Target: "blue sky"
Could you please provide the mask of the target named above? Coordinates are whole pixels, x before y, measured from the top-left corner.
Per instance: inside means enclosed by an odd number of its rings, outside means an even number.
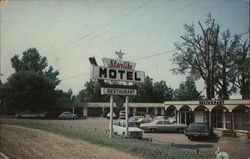
[[[102,65],[101,57],[116,58],[114,51],[122,50],[125,53],[124,60],[131,60],[156,54],[167,53],[153,57],[135,60],[137,64],[135,69],[143,71],[156,81],[165,80],[170,87],[174,88],[178,88],[179,84],[185,80],[185,76],[175,75],[169,70],[175,67],[171,61],[174,48],[174,43],[181,41],[180,37],[184,32],[183,23],[197,25],[198,20],[203,21],[206,15],[210,12],[215,19],[223,26],[223,30],[229,28],[233,34],[247,32],[249,27],[249,20],[248,1],[232,0],[188,0],[97,0],[64,0],[34,1],[30,0],[22,1],[17,1],[13,1],[1,2],[1,71],[4,75],[1,80],[6,81],[9,75],[14,72],[10,63],[10,58],[15,54],[21,55],[23,51],[31,47],[36,47],[40,53],[48,58],[49,65],[51,65],[61,73],[59,77],[62,81],[58,88],[65,90],[72,88],[75,94],[84,87],[84,83],[89,80],[90,65],[88,59],[91,56],[95,56],[99,65]],[[201,80],[196,83],[199,91],[204,90],[204,82]],[[245,34],[244,39],[249,38]]]

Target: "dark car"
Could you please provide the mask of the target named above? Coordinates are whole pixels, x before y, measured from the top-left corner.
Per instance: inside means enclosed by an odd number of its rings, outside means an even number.
[[[208,138],[214,135],[213,129],[209,127],[206,123],[191,123],[188,127],[185,132],[185,134],[189,139],[198,138]]]

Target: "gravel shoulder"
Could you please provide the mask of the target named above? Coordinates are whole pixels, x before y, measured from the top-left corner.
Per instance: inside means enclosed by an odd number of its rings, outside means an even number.
[[[38,159],[46,158],[61,159],[71,158],[78,159],[118,159],[116,158],[123,159],[139,159],[139,157],[134,156],[111,148],[103,147],[95,145],[79,140],[72,139],[64,137],[43,131],[24,127],[11,125],[7,125],[3,124],[5,125],[1,125],[1,151],[5,154],[10,158],[31,159],[35,158]]]

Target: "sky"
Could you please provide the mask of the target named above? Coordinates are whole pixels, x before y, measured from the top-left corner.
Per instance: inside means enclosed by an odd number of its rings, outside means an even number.
[[[98,65],[103,65],[101,58],[117,58],[115,51],[122,50],[125,54],[123,58],[124,60],[136,62],[136,70],[144,71],[145,74],[153,78],[154,82],[162,80],[166,81],[167,85],[174,89],[178,88],[180,83],[185,81],[185,75],[176,75],[171,72],[171,69],[178,67],[171,62],[175,48],[173,43],[182,41],[180,36],[184,34],[184,24],[193,24],[197,27],[199,19],[203,23],[207,14],[211,13],[224,30],[229,29],[232,34],[236,34],[246,33],[249,29],[249,2],[246,0],[156,0],[40,0],[18,0],[6,1],[1,1],[0,44],[0,72],[4,74],[1,78],[4,83],[14,71],[11,67],[10,59],[16,54],[22,56],[23,51],[35,47],[42,56],[46,56],[49,64],[59,71],[61,82],[57,88],[66,91],[71,88],[76,95],[84,86],[84,85],[90,78],[90,64],[88,60],[89,57],[95,56]],[[200,80],[196,82],[197,89],[205,94],[204,81]],[[249,39],[248,34],[244,34],[242,39]],[[230,98],[241,98],[237,94]]]

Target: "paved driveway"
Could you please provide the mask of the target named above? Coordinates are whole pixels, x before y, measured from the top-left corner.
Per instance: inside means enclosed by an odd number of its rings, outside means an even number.
[[[239,134],[237,138],[226,137],[222,137],[219,131],[215,133],[219,136],[211,140],[197,141],[190,141],[184,134],[172,133],[144,133],[144,141],[150,141],[152,138],[152,142],[160,144],[165,144],[172,145],[179,148],[190,151],[197,152],[197,148],[200,154],[201,153],[211,156],[215,156],[215,152],[218,148],[222,151],[228,152],[231,159],[246,159],[250,158],[250,141],[245,134]],[[51,126],[56,125],[72,128],[89,129],[99,131],[104,131],[108,130],[109,120],[105,118],[91,118],[79,120],[43,120],[21,119],[17,119],[13,118],[7,119],[2,119],[2,121],[6,120],[18,122],[26,122],[44,124],[50,124]],[[118,122],[118,120],[114,120],[114,122]]]

